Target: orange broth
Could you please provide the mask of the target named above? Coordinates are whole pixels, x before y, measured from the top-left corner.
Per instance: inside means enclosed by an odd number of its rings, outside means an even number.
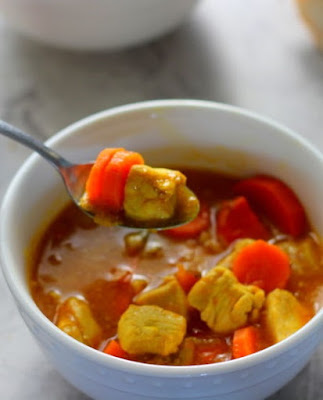
[[[211,207],[211,224],[209,230],[198,238],[181,240],[172,238],[163,233],[150,233],[144,250],[133,255],[127,253],[124,242],[125,235],[134,230],[117,227],[105,227],[97,225],[74,206],[70,204],[55,218],[39,241],[37,248],[31,259],[29,284],[32,295],[39,308],[54,323],[58,305],[70,296],[79,296],[87,301],[93,314],[103,331],[102,339],[97,348],[101,351],[110,339],[116,337],[118,320],[136,295],[132,282],[137,279],[144,280],[147,284],[145,290],[157,287],[165,276],[176,273],[179,262],[189,270],[203,274],[215,266],[218,261],[228,253],[228,248],[216,240],[215,215],[219,202],[234,197],[232,190],[237,178],[217,174],[209,171],[195,170],[182,168],[181,171],[188,177],[188,185],[196,194],[201,201]],[[191,308],[188,317],[187,336],[203,339],[191,364],[203,364],[230,360],[232,356],[232,335],[221,335],[213,333],[199,317],[199,313]],[[306,308],[311,317],[322,304],[323,270],[320,264],[319,272],[310,270],[305,274],[300,274],[293,270],[286,289],[291,291]],[[177,365],[186,364],[175,354],[165,357],[153,355],[133,356],[133,360],[151,363]],[[256,325],[260,339],[260,349],[270,346],[272,342],[261,317]],[[314,233],[310,231],[305,234],[313,239],[318,258],[321,259],[322,251]],[[282,235],[275,226],[270,226],[273,242],[281,240]]]

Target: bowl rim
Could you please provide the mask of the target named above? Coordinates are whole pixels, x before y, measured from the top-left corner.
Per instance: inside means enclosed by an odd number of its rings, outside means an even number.
[[[318,312],[311,320],[295,333],[282,341],[254,354],[238,359],[212,364],[185,366],[175,366],[155,365],[126,360],[111,356],[78,342],[60,330],[44,316],[31,297],[28,290],[21,290],[15,279],[14,268],[10,268],[13,262],[10,252],[10,248],[4,240],[8,224],[6,212],[14,197],[26,172],[39,160],[39,155],[31,154],[15,174],[4,196],[0,212],[0,246],[1,266],[6,281],[12,294],[16,301],[32,320],[49,336],[54,340],[68,347],[71,352],[100,366],[137,375],[164,378],[196,377],[200,376],[225,374],[249,368],[272,359],[281,354],[286,352],[307,338],[311,333],[323,327],[323,308]],[[161,109],[187,108],[215,110],[240,116],[274,128],[309,150],[323,165],[323,154],[307,140],[283,125],[267,117],[262,116],[255,112],[231,105],[204,100],[168,99],[139,102],[115,107],[91,115],[71,124],[58,132],[44,143],[54,148],[67,138],[76,134],[78,130],[88,127],[97,122],[116,116],[133,112]]]

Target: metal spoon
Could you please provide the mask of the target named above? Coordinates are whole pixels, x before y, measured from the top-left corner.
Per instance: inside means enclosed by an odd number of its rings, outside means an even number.
[[[93,162],[82,164],[74,164],[65,159],[55,151],[30,135],[11,125],[4,121],[0,121],[0,133],[30,148],[38,153],[45,159],[60,173],[68,193],[71,198],[78,207],[85,213],[99,223],[102,221],[101,215],[99,219],[94,213],[92,213],[80,206],[80,200],[84,192],[86,182],[90,171],[93,165]],[[126,227],[148,229],[167,229],[187,223],[195,217],[199,210],[199,204],[194,193],[188,190],[188,201],[187,210],[181,210],[180,215],[176,216],[169,221],[152,221],[151,224],[133,220],[120,216],[114,219],[113,225],[118,225]],[[102,223],[106,225],[108,223]]]

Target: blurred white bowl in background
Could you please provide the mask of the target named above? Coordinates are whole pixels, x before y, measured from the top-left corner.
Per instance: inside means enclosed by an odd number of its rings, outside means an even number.
[[[53,46],[69,49],[80,50],[115,50],[149,41],[175,29],[187,16],[198,0],[96,0],[92,1],[86,0],[1,0],[0,5],[0,13],[10,25],[18,31],[31,38]]]

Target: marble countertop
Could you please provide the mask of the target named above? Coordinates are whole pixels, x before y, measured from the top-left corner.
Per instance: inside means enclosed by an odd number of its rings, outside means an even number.
[[[195,98],[212,100],[241,106],[266,115],[290,127],[305,137],[323,151],[323,55],[316,50],[309,33],[300,20],[292,0],[281,1],[277,0],[202,0],[194,12],[180,29],[156,42],[129,50],[110,54],[77,54],[48,48],[23,38],[14,32],[0,18],[0,118],[16,125],[44,140],[65,126],[91,113],[117,105],[144,100],[163,98]],[[19,316],[3,278],[0,273],[0,382],[1,398],[7,400],[84,400],[89,399],[67,384],[45,359]],[[323,396],[323,343],[304,370],[279,392],[272,396],[269,400],[317,400]],[[0,199],[12,177],[30,151],[0,136]]]

